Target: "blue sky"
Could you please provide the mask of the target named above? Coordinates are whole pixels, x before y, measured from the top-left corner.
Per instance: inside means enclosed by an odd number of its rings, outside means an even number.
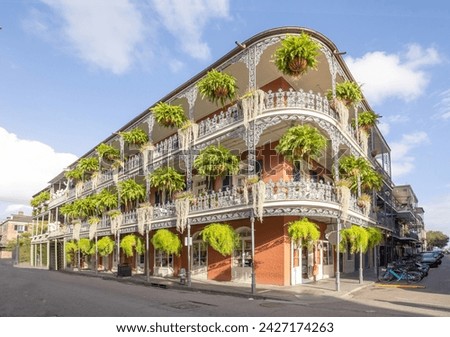
[[[0,207],[0,220],[21,209],[29,212],[28,203],[32,195],[46,186],[47,182],[64,168],[151,105],[235,47],[234,41],[243,41],[264,30],[282,26],[301,26],[317,30],[332,40],[340,50],[347,52],[345,58],[356,80],[363,85],[364,94],[374,110],[383,116],[379,125],[392,149],[394,182],[398,185],[411,184],[425,211],[426,228],[450,233],[450,128],[450,47],[448,36],[450,29],[450,1],[341,1],[189,0],[79,0],[0,0]]]

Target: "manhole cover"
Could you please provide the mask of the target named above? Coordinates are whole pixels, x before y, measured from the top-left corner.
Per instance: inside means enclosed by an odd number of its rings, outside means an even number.
[[[200,305],[190,302],[181,302],[177,303],[171,304],[169,306],[173,308],[182,310],[191,309],[199,308],[200,306]]]

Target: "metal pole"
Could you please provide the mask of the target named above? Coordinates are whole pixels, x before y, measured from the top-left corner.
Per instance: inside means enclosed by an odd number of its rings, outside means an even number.
[[[57,272],[58,268],[58,251],[57,247],[58,243],[58,239],[55,239],[55,269]]]
[[[255,265],[255,241],[254,228],[255,222],[254,211],[252,207],[251,209],[251,254],[252,258],[251,267],[251,293],[254,294],[256,293],[256,284]]]
[[[95,273],[98,274],[98,244],[97,246],[98,242],[98,237],[97,232],[96,230],[95,237]]]
[[[188,258],[188,262],[187,281],[187,286],[190,287],[191,285],[191,228],[190,221],[191,220],[187,219],[188,224],[187,225],[187,242]]]
[[[336,265],[337,263],[336,272],[336,291],[340,292],[340,232],[341,228],[340,217],[338,217],[337,220],[337,226],[336,245]]]
[[[146,227],[146,246],[145,261],[146,279],[147,282],[149,282],[149,224],[147,224]]]
[[[117,276],[119,276],[119,272],[120,256],[120,232],[118,228],[117,230],[117,235],[116,233],[117,243],[116,257],[117,269]]]

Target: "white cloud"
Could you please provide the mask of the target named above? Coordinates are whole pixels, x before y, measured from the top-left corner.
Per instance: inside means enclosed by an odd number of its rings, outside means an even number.
[[[25,215],[30,215],[32,212],[32,207],[28,205],[11,203],[4,203],[0,202],[0,221],[4,219],[5,219],[13,214],[17,214],[19,211],[23,211]]]
[[[213,19],[222,18],[227,18],[229,15],[229,0],[223,0],[212,1],[204,0],[183,0],[185,1],[169,0],[163,1],[157,0],[153,0],[153,5],[160,16],[165,27],[178,41],[183,51],[187,53],[192,57],[197,59],[206,60],[210,58],[210,50],[206,42],[202,41],[202,32],[207,23]]]
[[[391,147],[392,165],[392,173],[394,180],[399,177],[409,173],[414,169],[415,165],[414,163],[415,159],[410,153],[414,148],[423,144],[429,142],[428,135],[424,132],[416,132],[409,134],[404,134],[400,141],[392,142],[390,146]]]
[[[69,44],[69,48],[80,58],[89,64],[120,74],[128,70],[139,53],[138,47],[144,38],[144,26],[142,16],[136,7],[128,0],[40,0],[52,9],[57,17],[52,20],[41,16],[38,21],[36,14],[28,24],[39,28],[39,35],[51,31],[47,26],[51,24],[59,23],[64,42]]]
[[[432,48],[423,49],[420,45],[414,44],[408,46],[406,53],[402,54],[390,54],[380,51],[370,52],[359,58],[346,57],[346,61],[357,82],[363,85],[362,87],[364,94],[370,103],[375,104],[379,104],[388,98],[399,98],[405,101],[410,101],[417,98],[424,93],[424,91],[429,82],[429,76],[423,69],[423,67],[436,64],[441,62],[441,58],[436,49]]]
[[[450,89],[441,92],[439,96],[440,98],[441,96],[439,103],[434,106],[438,109],[437,117],[446,120],[450,120]]]
[[[49,146],[43,143],[37,141],[20,139],[14,134],[0,127],[0,158],[2,158],[2,165],[0,165],[0,201],[12,203],[28,204],[31,199],[32,195],[47,186],[48,181],[52,179],[66,167],[77,159],[75,155],[67,153],[57,153]]]

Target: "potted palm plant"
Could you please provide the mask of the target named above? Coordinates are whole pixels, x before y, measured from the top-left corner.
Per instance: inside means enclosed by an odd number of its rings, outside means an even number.
[[[39,207],[40,206],[50,199],[50,192],[48,191],[44,191],[40,193],[30,201],[30,205],[35,208]]]
[[[307,170],[303,167],[302,162],[305,161],[309,164],[311,159],[319,157],[323,152],[327,144],[326,138],[314,127],[307,125],[297,125],[299,126],[294,126],[287,130],[280,139],[278,144],[275,149],[276,153],[283,155],[285,159],[297,167],[303,175],[308,176]]]
[[[317,58],[320,48],[319,44],[312,39],[309,35],[303,32],[301,35],[289,35],[281,42],[281,46],[276,50],[273,56],[275,64],[281,73],[298,78],[310,69],[317,69],[317,65],[318,63]]]
[[[97,209],[100,213],[104,213],[113,209],[116,209],[118,205],[118,198],[117,191],[111,191],[105,188],[102,191],[95,195],[96,205]]]
[[[127,179],[129,180],[120,181],[118,185],[120,195],[121,203],[125,205],[125,211],[127,212],[131,210],[133,204],[143,200],[145,196],[146,191],[144,186],[138,183],[133,179]]]
[[[75,168],[65,172],[65,177],[70,180],[75,182],[80,181],[82,181],[83,177],[83,172],[80,168],[76,167]]]
[[[339,161],[339,168],[341,176],[346,179],[350,181],[351,185],[350,189],[354,192],[356,192],[359,197],[362,190],[377,190],[381,188],[382,184],[382,179],[381,175],[374,170],[369,162],[365,158],[361,157],[357,157],[353,155],[342,157]]]
[[[154,106],[151,110],[154,116],[157,123],[162,126],[168,128],[175,127],[180,128],[187,120],[184,111],[181,105],[173,105],[164,102],[160,102]]]
[[[120,150],[108,144],[102,143],[96,148],[96,150],[99,160],[103,163],[107,163],[105,164],[110,165],[114,163],[120,159]]]
[[[377,124],[378,120],[380,117],[379,115],[372,111],[364,111],[358,114],[357,123],[354,119],[352,122],[352,126],[356,128],[356,124],[358,125],[359,129],[363,130],[367,133],[369,132],[371,128]]]
[[[128,145],[132,148],[138,149],[142,146],[146,144],[149,140],[147,133],[142,129],[140,128],[135,128],[129,131],[119,132],[119,134]]]
[[[342,102],[347,108],[358,103],[362,100],[362,94],[361,87],[356,83],[352,81],[345,81],[336,84],[336,99]],[[331,90],[327,94],[327,98],[332,102],[333,96]]]
[[[72,240],[65,243],[65,250],[66,260],[71,269],[73,269],[78,251],[78,246],[76,242]]]
[[[236,174],[239,170],[239,160],[238,156],[232,154],[230,150],[220,145],[211,145],[200,151],[200,152],[194,161],[194,168],[197,170],[198,174],[207,178],[210,190],[212,188],[211,184],[216,177],[224,176],[228,174]]]
[[[99,161],[97,157],[89,157],[85,158],[81,158],[77,166],[81,171],[83,175],[83,180],[87,180],[89,178],[93,176],[93,174],[98,172],[100,167],[99,165]]]
[[[231,255],[239,242],[239,236],[232,227],[228,224],[217,223],[213,223],[206,226],[201,232],[202,239],[208,244],[216,251],[224,256]]]
[[[197,85],[200,92],[203,98],[207,98],[211,102],[216,104],[220,103],[223,107],[228,100],[233,101],[236,97],[238,88],[236,82],[236,78],[231,75],[227,74],[223,72],[213,69],[207,73],[207,75],[200,80]]]
[[[162,193],[164,203],[166,197],[166,193],[168,193],[170,199],[174,193],[182,190],[186,187],[184,175],[175,170],[173,167],[168,166],[164,166],[157,169],[149,174],[150,185],[155,188]]]

